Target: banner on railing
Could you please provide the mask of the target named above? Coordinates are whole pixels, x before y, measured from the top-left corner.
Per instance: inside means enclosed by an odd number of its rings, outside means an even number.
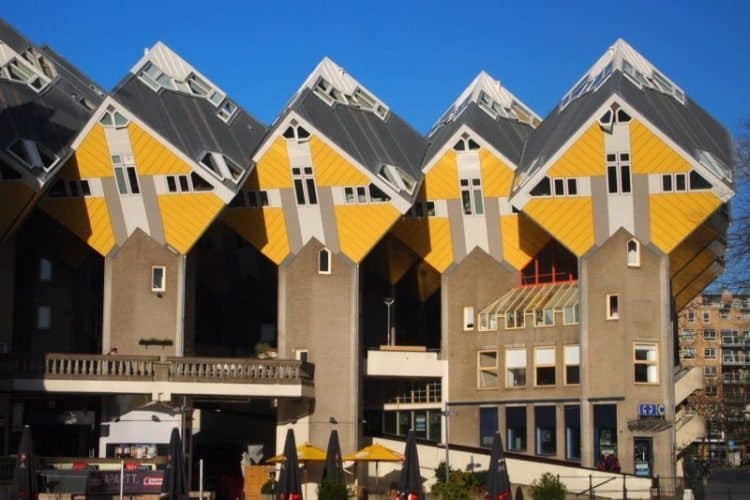
[[[149,470],[127,471],[124,472],[124,479],[123,494],[157,494],[160,492],[164,474],[164,470]],[[120,490],[120,470],[114,471],[91,471],[88,476],[86,490],[87,495],[99,494],[106,495],[118,495]]]

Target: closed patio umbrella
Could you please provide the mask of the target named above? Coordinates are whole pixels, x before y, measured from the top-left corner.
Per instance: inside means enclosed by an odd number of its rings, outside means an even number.
[[[424,500],[424,495],[417,451],[415,431],[412,428],[408,433],[405,451],[405,457],[400,480],[400,498],[404,500]]]
[[[345,483],[345,479],[343,467],[342,457],[337,430],[333,429],[330,435],[326,454],[326,458],[322,478],[338,483]]]
[[[488,500],[511,500],[512,496],[511,487],[507,470],[501,438],[499,433],[494,436],[487,479]]]
[[[189,495],[187,480],[186,468],[181,439],[177,428],[173,428],[171,433],[167,459],[167,464],[164,475],[161,492],[167,495],[170,500],[187,500]]]
[[[298,468],[298,462],[296,446],[293,430],[289,428],[286,438],[284,448],[284,459],[281,463],[281,469],[276,496],[276,500],[301,500],[303,499]]]
[[[23,430],[21,440],[19,445],[14,473],[14,484],[16,491],[17,499],[30,500],[35,498],[38,492],[38,486],[36,464],[36,457],[33,450],[33,445],[30,426],[26,425]]]

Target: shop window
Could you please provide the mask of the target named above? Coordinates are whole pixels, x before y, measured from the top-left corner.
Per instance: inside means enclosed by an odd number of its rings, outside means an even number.
[[[552,455],[556,454],[556,406],[537,406],[534,409],[535,419],[536,455]]]
[[[575,385],[580,384],[580,345],[566,345],[564,349],[565,377],[565,384],[570,385]]]
[[[658,383],[658,369],[657,344],[634,344],[634,381],[637,383],[646,383],[653,384]]]
[[[506,432],[506,441],[508,450],[516,452],[527,450],[527,425],[526,406],[517,407],[509,406],[505,410]]]
[[[506,378],[506,387],[513,388],[518,387],[522,387],[526,385],[526,366],[527,362],[526,357],[526,348],[512,348],[510,349],[506,349],[505,354]]]
[[[535,348],[534,352],[535,372],[535,385],[540,386],[555,385],[556,380],[555,373],[556,369],[555,364],[555,347],[544,347],[542,348]]]
[[[580,406],[574,405],[564,407],[565,432],[566,459],[574,461],[580,461],[581,457],[581,444],[580,421]]]
[[[479,443],[480,447],[491,448],[493,443],[494,437],[498,430],[498,411],[497,407],[479,407],[479,432],[480,430]]]
[[[619,296],[616,294],[606,294],[607,316],[607,320],[615,320],[620,318],[619,301]]]

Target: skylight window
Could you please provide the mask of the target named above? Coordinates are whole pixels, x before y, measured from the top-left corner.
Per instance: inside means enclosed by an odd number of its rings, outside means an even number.
[[[22,55],[22,56],[27,62],[33,66],[45,76],[51,80],[58,76],[54,66],[47,58],[34,48],[32,47],[26,50]]]
[[[236,163],[228,157],[220,153],[208,151],[204,155],[199,162],[218,178],[222,180],[227,178],[236,183],[240,180],[244,172],[244,170]]]
[[[392,187],[398,191],[405,191],[410,194],[413,194],[417,182],[408,174],[398,167],[392,165],[384,164],[383,163],[377,175],[387,182]]]
[[[371,112],[380,118],[385,120],[390,109],[372,95],[360,87],[355,88],[351,94],[344,93],[323,77],[319,77],[312,89],[314,93],[330,106],[337,102]]]
[[[44,90],[49,83],[49,79],[41,73],[41,71],[31,66],[24,60],[13,57],[0,69],[0,77],[19,83],[25,84],[37,92]]]
[[[238,109],[238,107],[228,99],[225,99],[223,103],[218,107],[217,115],[221,120],[225,122],[229,122],[236,113]]]
[[[25,139],[19,139],[9,145],[6,149],[11,155],[28,169],[39,168],[48,171],[59,161],[59,157],[54,154],[43,145],[31,140]]]

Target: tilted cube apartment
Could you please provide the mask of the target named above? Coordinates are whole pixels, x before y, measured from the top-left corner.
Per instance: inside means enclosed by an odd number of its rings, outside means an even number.
[[[8,424],[4,452],[13,447],[23,423],[33,423],[48,440],[40,454],[115,456],[127,444],[145,456],[169,439],[144,424],[136,444],[127,416],[158,410],[192,433],[191,457],[207,457],[227,442],[239,453],[247,443],[264,443],[269,457],[281,444],[282,431],[293,425],[298,439],[324,448],[331,427],[337,426],[345,452],[357,449],[369,435],[402,436],[411,427],[427,442],[485,448],[498,430],[510,451],[593,467],[601,454],[616,454],[625,472],[674,477],[675,410],[693,389],[675,377],[675,314],[722,271],[729,201],[733,195],[731,143],[727,132],[677,85],[621,39],[614,43],[544,120],[493,77],[481,72],[424,137],[371,91],[326,57],[308,76],[270,128],[258,123],[217,85],[160,42],[148,50],[112,92],[104,92],[50,49],[36,47],[4,23],[0,28],[1,162],[0,339],[8,352],[0,412]],[[87,424],[59,429],[59,413],[68,412]]]

